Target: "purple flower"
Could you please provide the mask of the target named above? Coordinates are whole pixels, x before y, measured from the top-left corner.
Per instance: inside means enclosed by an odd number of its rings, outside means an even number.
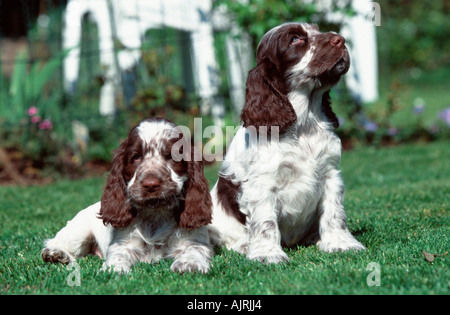
[[[447,126],[449,126],[450,128],[450,107],[445,109],[439,113],[439,118],[445,122]]]
[[[372,133],[376,131],[377,129],[378,131],[378,126],[375,122],[369,121],[365,121],[363,124],[365,130],[369,132],[373,132]]]
[[[42,121],[39,125],[39,129],[44,130],[49,130],[53,129],[53,125],[51,121],[49,120],[51,119],[46,119]]]
[[[398,129],[394,127],[389,127],[387,131],[387,134],[392,137],[393,136],[397,135],[398,133]]]

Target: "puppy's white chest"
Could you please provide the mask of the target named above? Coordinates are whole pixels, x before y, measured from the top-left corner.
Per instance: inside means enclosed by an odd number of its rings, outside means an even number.
[[[282,204],[291,203],[299,194],[304,197],[313,193],[319,179],[318,176],[320,172],[318,172],[319,162],[312,153],[304,150],[297,144],[279,142],[270,144],[265,146],[260,146],[253,156],[249,156],[249,160],[244,162],[241,166],[242,171],[240,180],[244,191],[243,196],[258,198],[265,196],[271,196],[271,198],[282,201]]]

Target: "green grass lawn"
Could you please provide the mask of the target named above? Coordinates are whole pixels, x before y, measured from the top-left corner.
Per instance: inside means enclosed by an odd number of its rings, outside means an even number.
[[[243,256],[222,248],[217,248],[210,273],[206,275],[192,274],[179,275],[169,271],[170,260],[151,265],[142,263],[135,265],[129,274],[121,275],[100,272],[102,261],[97,257],[88,257],[78,260],[81,269],[81,286],[68,286],[67,279],[72,272],[62,265],[44,264],[40,257],[43,240],[54,236],[59,229],[81,209],[97,201],[100,197],[105,178],[96,178],[74,181],[60,181],[52,185],[22,188],[14,187],[0,187],[0,294],[448,294],[450,282],[449,255],[435,258],[433,263],[426,262],[422,250],[435,254],[442,254],[450,250],[449,236],[450,182],[450,142],[429,143],[378,149],[372,148],[362,148],[343,154],[341,165],[346,186],[346,205],[349,229],[367,247],[367,251],[329,254],[321,252],[314,246],[287,250],[287,254],[291,259],[290,263],[266,266],[256,262],[249,261]],[[380,286],[369,286],[366,278],[372,279],[372,269],[367,269],[371,261],[380,265]],[[207,168],[207,175],[212,185],[217,175],[217,167]]]

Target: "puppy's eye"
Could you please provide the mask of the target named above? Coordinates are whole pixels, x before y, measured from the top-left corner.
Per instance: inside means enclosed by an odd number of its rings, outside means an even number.
[[[132,159],[130,160],[135,162],[141,160],[142,158],[141,154],[137,153],[134,153],[131,158]]]
[[[291,41],[290,45],[294,45],[303,44],[305,42],[304,38],[302,38],[298,36],[294,36]]]

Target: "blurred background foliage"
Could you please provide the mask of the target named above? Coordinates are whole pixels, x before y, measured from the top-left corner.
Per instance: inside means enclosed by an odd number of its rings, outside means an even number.
[[[349,96],[342,79],[338,86],[332,90],[333,106],[339,117],[341,126],[337,131],[346,148],[369,144],[373,145],[394,144],[409,141],[429,141],[449,138],[450,122],[449,114],[450,110],[450,42],[446,39],[450,37],[450,0],[423,1],[419,0],[380,0],[379,4],[381,9],[381,26],[376,28],[377,36],[379,71],[379,85],[380,95],[379,100],[371,104],[359,104]],[[315,21],[320,27],[321,31],[339,31],[340,25],[325,22],[324,13],[317,10],[317,2],[262,0],[251,0],[247,2],[236,0],[217,0],[215,6],[224,5],[229,9],[231,19],[250,34],[254,51],[262,35],[272,27],[289,21],[306,22]],[[348,0],[343,7],[341,1],[331,1],[330,11],[343,13],[348,16],[355,15]],[[335,4],[341,2],[340,8]]]
[[[339,25],[326,22],[324,17],[325,13],[318,10],[317,4],[313,1],[305,1],[287,0],[283,1],[275,0],[252,0],[248,1],[232,0],[216,0],[214,4],[216,8],[220,6],[225,6],[230,14],[230,18],[249,34],[251,38],[254,52],[260,39],[269,29],[286,22],[303,22],[310,23],[313,16],[315,21],[320,21],[320,26],[322,31],[339,30]],[[331,0],[328,12],[341,12],[347,15],[354,14],[349,0],[340,1],[336,0]],[[338,1],[341,5],[337,5]]]
[[[425,71],[434,70],[450,64],[450,41],[447,40],[450,36],[450,1],[446,0],[423,1],[417,0],[409,1],[407,0],[381,0],[379,2],[382,9],[382,27],[377,28],[380,61],[380,65],[385,68],[381,70],[393,72],[413,69]]]
[[[137,67],[123,76],[130,79],[124,87],[124,94],[117,100],[119,112],[113,118],[99,115],[99,98],[105,72],[99,60],[98,29],[88,16],[83,19],[80,73],[75,94],[69,95],[64,91],[62,76],[62,61],[68,52],[61,49],[62,17],[67,0],[35,0],[14,2],[0,0],[0,148],[8,158],[0,160],[0,181],[11,179],[11,173],[5,172],[7,164],[12,165],[22,175],[31,178],[42,178],[50,176],[76,176],[106,171],[113,151],[134,124],[149,116],[164,116],[179,124],[192,127],[194,117],[203,117],[203,127],[214,124],[212,118],[200,115],[199,98],[195,95],[191,75],[192,69],[183,62],[182,53],[190,46],[188,34],[168,28],[147,31],[142,48],[142,57]],[[381,0],[381,26],[376,28],[378,45],[380,99],[372,104],[357,104],[349,95],[342,81],[332,92],[333,104],[342,125],[337,131],[346,149],[363,145],[383,145],[414,141],[430,141],[450,138],[450,102],[449,98],[450,58],[450,0]],[[314,1],[280,0],[215,0],[214,5],[215,11],[226,6],[231,20],[249,35],[254,54],[259,40],[266,31],[279,24],[290,21],[318,23],[322,31],[339,31],[339,25],[326,22]],[[225,125],[239,125],[239,113],[233,113],[230,100],[225,49],[227,32],[221,29],[215,33],[215,45],[222,83],[219,93],[226,105]],[[73,137],[72,121],[82,122],[88,129],[88,151],[82,151]],[[339,11],[350,16],[354,14],[349,5],[339,8],[333,4],[329,11]],[[44,2],[46,15],[38,18],[37,13]],[[118,42],[117,49],[124,49]]]
[[[364,109],[369,119],[375,122],[379,128],[374,131],[372,137],[380,141],[388,139],[390,143],[397,143],[405,141],[430,141],[438,139],[449,139],[450,113],[450,43],[447,39],[450,35],[450,0],[421,1],[417,0],[410,1],[402,0],[380,0],[379,2],[382,12],[381,27],[377,27],[377,33],[380,97],[378,101],[373,104],[365,104]]]

